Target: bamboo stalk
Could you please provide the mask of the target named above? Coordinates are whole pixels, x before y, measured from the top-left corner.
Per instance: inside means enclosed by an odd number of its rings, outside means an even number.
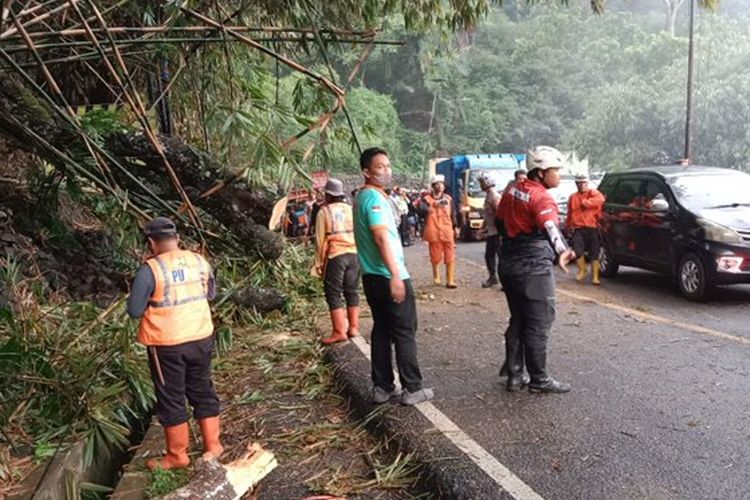
[[[197,231],[203,247],[205,247],[206,243],[202,233],[202,224],[197,213],[167,157],[161,144],[154,133],[148,120],[146,110],[137,91],[132,97],[126,92],[121,78],[108,59],[97,39],[91,31],[88,23],[75,2],[78,0],[68,0],[81,19],[84,27],[87,31],[92,42],[102,54],[103,61],[117,83],[123,91],[124,96],[138,116],[146,136],[149,141],[165,166],[171,181],[179,195],[188,208],[188,214]],[[120,52],[111,35],[107,34],[108,39],[112,45],[115,59],[129,86],[135,88],[129,72]],[[106,30],[107,25],[93,1],[85,0],[92,10],[102,28]]]
[[[52,16],[57,13],[68,9],[70,5],[66,4],[62,4],[62,5],[30,20],[22,24],[23,28],[25,29],[32,25],[36,24]],[[0,34],[0,40],[5,39],[14,34],[19,32],[18,26],[17,24],[16,28],[10,28],[4,32]],[[68,0],[75,3],[81,0]],[[10,11],[12,18],[15,15]]]
[[[50,108],[59,116],[79,131],[80,135],[86,132],[66,113],[60,109],[54,101],[34,79],[25,71],[0,47],[0,54],[13,69],[49,104]],[[135,176],[107,151],[93,142],[93,146],[97,149],[98,152],[119,169],[133,182],[137,185],[157,203],[167,210],[171,214],[183,220],[179,213],[172,207],[158,196],[146,186]]]
[[[316,25],[315,21],[312,15],[307,0],[302,0],[302,4],[309,20],[313,28],[315,39],[318,45],[332,81],[336,83],[335,78],[335,74],[327,54],[327,51]],[[352,119],[348,111],[345,100],[341,99],[341,106],[345,116],[353,138],[358,151],[361,155],[362,150],[361,144]],[[328,124],[328,120],[321,127],[322,131]]]
[[[138,38],[118,39],[114,42],[119,45],[153,45],[188,43],[236,43],[242,41],[233,39],[227,39],[223,37],[176,37],[172,38]],[[402,41],[384,40],[380,41],[365,39],[338,39],[324,39],[325,43],[347,44],[358,45],[362,44],[373,45],[391,45],[398,46],[405,45]],[[42,44],[35,44],[37,50],[46,50],[63,48],[86,47],[91,46],[91,42],[87,41],[78,41],[76,42],[65,42]],[[253,40],[263,43],[300,43],[312,41],[312,38],[297,38],[266,37],[262,38],[253,38]],[[26,46],[18,45],[5,48],[10,53],[22,52],[27,50]]]
[[[200,33],[221,30],[221,28],[212,25],[206,26],[176,26],[161,25],[157,26],[138,27],[124,26],[109,26],[105,28],[91,28],[95,34],[108,33],[114,35],[120,35],[134,33],[152,33],[183,32]],[[225,28],[240,33],[253,32],[314,34],[314,30],[310,28],[264,27],[254,27],[239,25],[232,25]],[[55,31],[54,30],[31,33],[31,38],[50,37],[87,37],[86,29],[82,28],[69,28]],[[369,31],[337,30],[322,29],[320,33],[335,36],[348,36],[369,39],[374,39],[378,32],[373,30]],[[0,37],[4,39],[16,35],[16,30],[9,34],[6,30]],[[87,22],[96,21],[95,16],[88,18]]]
[[[31,51],[33,56],[38,62],[46,80],[55,94],[63,105],[73,121],[77,126],[80,131],[81,128],[77,116],[65,98],[57,82],[44,63],[35,48],[33,42],[28,36],[25,26],[20,23],[16,15],[11,11],[10,15],[16,27]],[[92,146],[91,142],[85,134],[80,134],[89,152],[94,158],[98,167],[105,178],[108,178],[108,167],[95,152]],[[78,0],[69,0],[73,2]]]
[[[322,84],[338,96],[344,96],[343,90],[325,78],[309,70],[298,63],[256,42],[250,38],[223,25],[193,10],[181,7],[182,11],[198,19],[227,33],[266,54],[278,60],[289,67],[305,75]]]

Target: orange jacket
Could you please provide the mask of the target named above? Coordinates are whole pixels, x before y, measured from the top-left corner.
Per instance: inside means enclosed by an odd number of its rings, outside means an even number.
[[[426,218],[425,226],[423,236],[425,241],[432,243],[441,242],[453,242],[455,238],[454,231],[453,203],[450,195],[444,194],[437,200],[431,193],[424,198],[424,202],[430,210]]]
[[[593,188],[582,193],[576,192],[570,196],[568,204],[568,211],[566,221],[566,228],[596,228],[605,200],[604,194]]]
[[[202,339],[212,335],[213,327],[210,309],[207,297],[210,267],[206,260],[200,255],[189,251],[174,250],[146,260],[154,276],[155,287],[147,308],[141,320],[138,335],[138,342],[148,346],[164,346],[180,344]]]

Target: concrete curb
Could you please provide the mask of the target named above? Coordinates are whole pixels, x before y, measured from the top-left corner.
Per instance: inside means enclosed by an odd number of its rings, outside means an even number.
[[[328,348],[325,352],[325,359],[334,369],[338,392],[349,400],[351,409],[357,418],[363,419],[374,414],[367,427],[374,434],[396,444],[402,452],[413,453],[417,462],[421,467],[420,488],[434,494],[435,498],[463,500],[508,499],[513,497],[499,487],[497,483],[480,469],[473,461],[433,426],[431,422],[420,413],[412,408],[391,404],[379,406],[370,402],[370,364],[355,345],[349,342]]]

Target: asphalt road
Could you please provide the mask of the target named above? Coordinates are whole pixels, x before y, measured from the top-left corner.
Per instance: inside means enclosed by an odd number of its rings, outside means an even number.
[[[543,497],[549,499],[750,499],[750,326],[750,287],[726,288],[708,303],[698,304],[683,300],[664,277],[632,269],[623,269],[619,278],[605,281],[603,288],[582,285],[561,273],[558,282],[558,313],[550,340],[548,364],[552,374],[575,387],[568,395],[537,395],[526,392],[508,394],[497,374],[502,359],[503,337],[508,315],[503,293],[496,289],[482,290],[484,243],[459,244],[459,290],[432,286],[425,244],[419,244],[407,250],[408,265],[419,295],[420,332],[419,336],[420,358],[426,383],[436,389],[436,406],[466,433]]]

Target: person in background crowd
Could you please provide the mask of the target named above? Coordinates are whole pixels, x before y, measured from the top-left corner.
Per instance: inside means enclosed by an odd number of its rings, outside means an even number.
[[[419,237],[418,234],[418,217],[417,208],[414,203],[415,196],[412,194],[405,194],[405,197],[407,204],[406,232],[409,245],[411,245],[413,240]]]
[[[317,189],[315,191],[315,200],[313,203],[309,213],[309,224],[308,235],[312,235],[315,234],[315,225],[317,218],[318,212],[325,202],[324,193]]]
[[[517,391],[528,385],[531,392],[565,393],[571,390],[571,386],[553,379],[547,371],[547,339],[555,317],[555,285],[553,268],[556,257],[560,267],[567,273],[567,264],[575,258],[575,254],[568,246],[558,226],[559,218],[557,204],[547,190],[558,186],[560,182],[559,170],[563,167],[562,153],[552,147],[540,146],[529,151],[527,158],[528,178],[512,185],[504,192],[498,207],[497,217],[501,220],[503,231],[501,277],[511,315],[510,323],[506,331],[506,357],[504,368],[508,373],[507,387],[508,391]],[[524,361],[529,373],[528,378],[524,372]]]
[[[457,288],[455,272],[455,247],[458,234],[457,222],[452,199],[445,191],[445,177],[439,174],[434,176],[431,183],[432,193],[428,194],[423,200],[422,210],[426,215],[425,227],[423,237],[429,244],[430,258],[433,270],[433,284],[441,285],[440,262],[444,262],[446,266],[446,284],[448,288]]]
[[[523,169],[519,169],[514,172],[514,178],[515,182],[521,182],[527,179],[527,170]]]
[[[308,217],[305,208],[305,204],[297,204],[293,212],[293,224],[295,226],[294,237],[305,236],[308,226]],[[294,223],[296,220],[296,226]]]
[[[588,177],[584,175],[576,175],[575,181],[578,191],[570,196],[568,204],[568,211],[566,219],[566,228],[572,231],[572,243],[573,249],[578,258],[576,262],[579,270],[576,276],[577,281],[582,282],[588,274],[587,259],[592,265],[592,285],[600,285],[600,264],[599,259],[600,245],[598,229],[598,223],[605,201],[604,195],[596,189],[590,187]]]
[[[397,186],[393,188],[392,196],[398,212],[397,222],[399,226],[399,232],[403,246],[407,247],[411,245],[408,232],[408,223],[407,218],[409,210],[408,207],[408,202],[403,192],[403,188]]]
[[[167,453],[163,458],[147,461],[148,469],[170,469],[187,467],[190,462],[188,454],[190,434],[186,401],[192,406],[194,418],[198,421],[203,438],[204,459],[219,458],[224,451],[220,441],[220,404],[212,382],[211,363],[214,344],[213,325],[209,303],[216,295],[215,277],[209,264],[200,254],[180,249],[176,226],[173,221],[165,217],[157,217],[147,223],[144,230],[152,255],[138,270],[127,303],[127,313],[133,318],[140,318],[138,342],[147,347],[150,369],[156,396],[156,413],[165,433]]]
[[[424,388],[417,358],[416,334],[417,328],[417,314],[415,294],[405,263],[403,249],[400,243],[395,217],[384,189],[392,182],[392,172],[387,152],[380,148],[369,148],[361,153],[360,163],[365,183],[357,195],[354,208],[355,236],[363,277],[363,288],[373,316],[373,329],[371,335],[371,355],[373,388],[372,398],[375,403],[380,404],[400,398],[401,404],[412,405],[432,399],[434,395],[433,390]],[[403,390],[402,394],[395,388],[391,346],[395,347],[398,372]]]
[[[359,334],[359,297],[358,292],[359,264],[354,236],[352,208],[345,201],[342,182],[332,178],[327,181],[325,188],[325,203],[318,212],[315,227],[316,256],[312,274],[324,278],[324,289],[333,327],[331,335],[321,340],[325,344],[331,344],[353,338]]]
[[[425,198],[429,193],[429,191],[425,189],[422,189],[415,198],[413,203],[415,207],[417,214],[417,232],[420,238],[424,237],[423,236],[424,228],[427,214],[424,208],[427,206],[424,202]]]
[[[488,279],[482,283],[482,288],[488,288],[499,284],[498,273],[501,256],[500,251],[500,238],[498,230],[495,223],[495,218],[500,197],[495,188],[495,182],[490,176],[483,176],[479,178],[480,187],[486,193],[484,204],[484,219],[486,235],[485,257],[485,261],[488,272]]]

